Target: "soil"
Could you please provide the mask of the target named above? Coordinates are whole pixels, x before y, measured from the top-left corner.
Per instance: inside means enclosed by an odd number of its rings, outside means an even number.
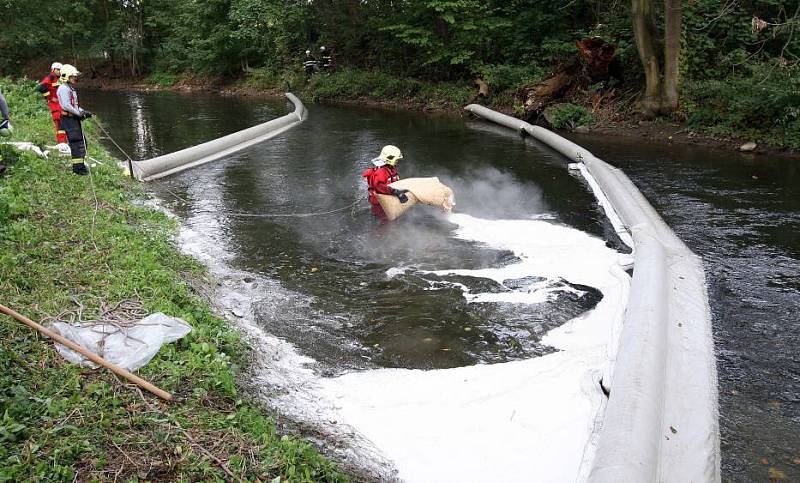
[[[753,140],[732,136],[720,136],[696,131],[685,123],[670,119],[658,118],[654,120],[648,119],[637,113],[631,106],[620,103],[612,103],[599,109],[595,114],[596,122],[591,125],[578,127],[574,132],[582,134],[646,139],[647,143],[693,145],[729,151],[740,151],[742,146]],[[212,92],[224,95],[255,97],[282,97],[284,93],[282,89],[267,89],[249,86],[232,79],[183,76],[172,86],[162,86],[149,83],[144,79],[97,77],[93,79],[86,77],[80,83],[86,87],[125,91],[144,91]],[[364,97],[325,102],[330,104],[364,106],[383,109],[420,111],[435,115],[466,115],[462,110],[454,106],[430,105],[411,99],[401,101]],[[795,158],[800,159],[800,152],[785,148],[759,144],[750,154]],[[495,110],[513,116],[513,106],[491,106]]]
[[[595,135],[631,137],[644,139],[649,143],[656,143],[664,145],[678,144],[683,145],[693,145],[729,151],[744,151],[740,148],[753,141],[749,139],[730,136],[719,136],[695,131],[687,124],[673,121],[637,119],[635,114],[625,122],[615,123],[599,123],[584,129],[579,128],[577,132]],[[800,153],[787,148],[778,147],[757,143],[755,149],[749,152],[754,155],[763,155],[796,158],[800,159]]]

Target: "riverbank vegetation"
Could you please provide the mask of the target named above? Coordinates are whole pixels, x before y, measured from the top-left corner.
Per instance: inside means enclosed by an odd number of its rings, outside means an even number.
[[[120,381],[106,370],[89,370],[67,362],[55,352],[52,342],[7,316],[0,315],[0,481],[149,480],[220,481],[344,481],[348,479],[306,442],[277,434],[272,421],[240,394],[235,381],[239,367],[248,351],[238,334],[212,312],[197,290],[206,276],[198,263],[178,252],[172,239],[177,226],[162,213],[139,203],[145,196],[134,183],[123,177],[113,158],[99,145],[94,123],[85,122],[93,166],[91,177],[72,176],[68,162],[52,154],[49,160],[0,144],[0,153],[7,170],[0,180],[0,302],[35,320],[95,319],[108,310],[119,315],[160,312],[185,319],[195,330],[176,343],[166,345],[138,374],[173,394],[176,400],[167,404]],[[35,93],[32,82],[11,83],[0,78],[0,88],[11,105],[15,139],[43,144],[53,142],[53,126],[46,105]]]
[[[650,120],[655,114],[699,133],[737,136],[800,150],[800,2],[768,0],[713,1],[641,0],[603,2],[595,0],[445,1],[440,0],[309,2],[278,0],[217,0],[210,2],[89,0],[62,2],[43,10],[24,0],[8,0],[5,6],[10,18],[19,19],[0,31],[0,43],[6,55],[0,61],[0,74],[40,73],[53,59],[72,62],[97,79],[138,78],[164,87],[192,75],[284,89],[287,79],[302,79],[303,52],[325,46],[332,51],[337,74],[307,83],[291,82],[293,90],[301,86],[314,99],[366,98],[415,105],[450,106],[475,97],[474,81],[480,77],[490,87],[489,103],[537,122],[547,123],[546,109],[568,103],[583,109],[594,122],[615,125],[627,120]],[[46,27],[57,17],[59,35]]]
[[[560,111],[563,103],[587,111],[583,118],[599,123],[663,116],[700,133],[737,136],[800,150],[800,2],[767,0],[712,1],[640,0],[616,2],[549,0],[504,2],[416,0],[401,2],[300,2],[280,0],[222,0],[190,3],[165,0],[126,3],[116,0],[86,0],[56,4],[53,12],[20,0],[9,0],[7,11],[20,20],[0,32],[0,45],[7,54],[0,62],[0,73],[17,74],[41,69],[55,59],[76,63],[92,76],[101,79],[127,77],[144,79],[166,87],[187,76],[222,78],[247,85],[304,90],[311,99],[369,99],[430,108],[458,107],[476,97],[475,79],[484,80],[491,90],[488,104],[547,125],[546,109]],[[336,73],[306,83],[300,70],[305,49],[316,50],[323,45],[333,52]],[[68,39],[41,27],[60,17]],[[588,38],[602,41],[591,49],[575,44]]]

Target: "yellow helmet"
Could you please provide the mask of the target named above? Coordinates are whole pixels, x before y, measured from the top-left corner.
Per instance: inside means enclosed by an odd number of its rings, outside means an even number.
[[[397,147],[393,145],[388,145],[383,147],[379,156],[379,159],[385,163],[391,166],[395,166],[398,160],[403,158],[401,150]]]
[[[61,69],[60,79],[59,79],[61,83],[66,83],[70,77],[81,75],[77,68],[72,65],[68,64],[64,64]]]

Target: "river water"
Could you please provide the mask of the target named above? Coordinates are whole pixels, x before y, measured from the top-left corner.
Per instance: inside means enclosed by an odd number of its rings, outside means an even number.
[[[555,273],[496,280],[478,274],[519,264],[519,251],[473,238],[453,237],[453,230],[469,228],[428,209],[416,209],[391,226],[382,226],[369,217],[359,173],[384,144],[396,143],[403,149],[402,176],[438,176],[457,192],[457,211],[485,220],[518,219],[562,227],[553,240],[571,244],[581,232],[606,240],[610,252],[624,250],[585,185],[567,172],[565,161],[550,151],[507,130],[474,121],[371,109],[310,105],[311,120],[258,148],[176,176],[151,187],[188,226],[209,233],[230,267],[278,282],[287,293],[278,318],[274,301],[254,307],[256,317],[268,332],[291,341],[300,352],[320,362],[325,376],[368,368],[448,368],[531,359],[554,351],[541,340],[547,332],[596,307],[603,298],[600,288]],[[800,176],[796,162],[677,146],[652,146],[631,140],[585,136],[575,139],[603,159],[625,170],[683,240],[705,259],[718,355],[724,480],[761,481],[772,476],[800,480],[800,354],[797,350],[800,301]],[[137,160],[193,145],[286,113],[285,101],[168,93],[113,93],[88,90],[81,95],[87,107],[101,116],[115,140]],[[537,300],[529,304],[470,303],[470,296],[505,296],[519,294]],[[541,244],[542,257],[589,265],[577,249],[570,253],[551,253]],[[343,208],[333,214],[304,217],[271,215],[310,214]],[[461,273],[440,272],[456,266]]]

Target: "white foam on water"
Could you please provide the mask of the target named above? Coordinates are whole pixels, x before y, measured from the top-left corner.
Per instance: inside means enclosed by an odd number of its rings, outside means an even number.
[[[539,219],[515,220],[483,220],[460,214],[449,217],[458,227],[454,235],[495,249],[510,249],[521,261],[505,267],[479,270],[449,269],[435,272],[488,278],[497,281],[534,276],[544,278],[516,291],[499,293],[471,293],[468,287],[457,284],[469,302],[523,303],[532,304],[546,302],[559,290],[576,290],[562,281],[595,287],[604,297],[593,310],[550,331],[542,341],[561,351],[529,360],[434,371],[386,369],[357,372],[330,379],[318,377],[312,369],[318,363],[299,354],[291,344],[265,333],[254,319],[250,302],[267,296],[260,287],[269,286],[268,292],[283,300],[288,292],[276,282],[229,269],[220,241],[225,239],[224,228],[215,220],[186,220],[179,237],[183,249],[205,263],[221,283],[217,289],[217,303],[239,326],[261,356],[251,370],[260,395],[269,405],[326,435],[327,446],[339,461],[369,469],[372,478],[387,482],[396,479],[392,463],[399,469],[399,477],[408,482],[495,481],[576,481],[586,477],[594,450],[593,441],[606,402],[597,382],[601,374],[608,374],[630,281],[617,265],[628,258],[606,247],[603,241],[574,229]],[[390,278],[415,267],[399,267],[386,273]]]
[[[605,400],[598,382],[612,362],[629,286],[629,278],[618,266],[629,258],[607,247],[604,241],[572,228],[540,220],[485,220],[458,213],[449,217],[458,227],[454,236],[493,248],[511,250],[521,261],[505,267],[470,270],[456,268],[432,272],[442,276],[452,274],[486,278],[498,281],[535,276],[548,280],[516,292],[471,294],[465,286],[460,286],[468,300],[536,304],[547,300],[556,282],[565,281],[597,288],[604,296],[594,309],[549,332],[542,341],[560,352],[522,361],[430,371],[398,369],[384,369],[350,373],[336,378],[319,381],[319,389],[324,397],[333,401],[338,418],[371,440],[398,467],[400,478],[409,482],[496,481],[573,481],[585,479],[594,453],[594,443]]]

